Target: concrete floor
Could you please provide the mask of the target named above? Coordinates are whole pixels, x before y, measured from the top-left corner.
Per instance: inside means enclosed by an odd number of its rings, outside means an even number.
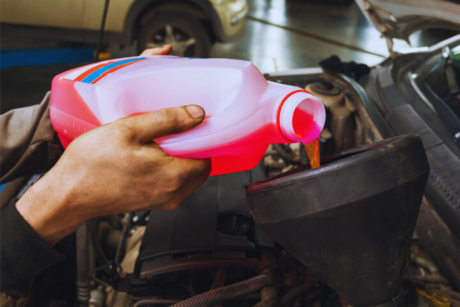
[[[388,55],[386,44],[377,31],[367,21],[356,4],[327,4],[323,1],[313,2],[305,0],[249,0],[250,8],[245,34],[238,40],[230,43],[220,43],[213,45],[211,57],[232,58],[250,60],[264,73],[302,67],[316,66],[319,61],[332,55],[337,55],[345,61],[354,61],[374,65]],[[44,95],[50,88],[51,80],[56,74],[74,67],[80,66],[85,63],[76,63],[61,65],[10,68],[1,72],[1,113],[5,113],[10,109],[39,103]],[[410,38],[411,46],[431,45],[452,35],[449,31],[432,30],[413,34]],[[19,44],[23,47],[29,45],[35,49],[43,43],[38,41],[24,42],[7,41],[2,38],[2,48],[7,49]],[[111,48],[112,58],[135,55],[135,45],[121,50],[117,47]],[[407,43],[397,40],[395,44],[395,49],[408,47]]]
[[[250,8],[245,34],[242,39],[229,44],[215,44],[212,51],[212,57],[227,57],[250,60],[263,72],[281,71],[294,68],[318,66],[318,62],[332,55],[336,55],[345,61],[355,61],[373,66],[389,55],[385,40],[380,37],[380,33],[370,24],[354,2],[347,4],[331,4],[326,1],[290,0],[249,0]],[[431,30],[412,34],[410,38],[411,46],[401,40],[395,40],[395,49],[431,45],[451,36],[451,31]]]

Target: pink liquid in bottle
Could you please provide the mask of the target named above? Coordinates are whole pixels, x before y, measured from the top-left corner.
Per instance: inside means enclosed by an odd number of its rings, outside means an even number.
[[[53,79],[51,97],[51,118],[53,126],[57,132],[64,147],[81,134],[96,127],[127,116],[134,116],[166,108],[195,104],[205,108],[207,118],[197,127],[189,131],[155,140],[167,153],[173,156],[188,158],[211,158],[213,176],[252,169],[259,163],[270,143],[280,143],[309,142],[318,137],[325,120],[325,111],[321,102],[311,94],[299,88],[266,81],[262,74],[250,62],[224,59],[194,59],[166,56],[152,56],[119,59],[92,64],[60,74]]]

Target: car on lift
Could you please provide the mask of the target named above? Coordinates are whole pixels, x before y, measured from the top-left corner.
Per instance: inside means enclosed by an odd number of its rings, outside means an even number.
[[[171,0],[167,1],[159,0],[112,0],[109,4],[105,26],[105,31],[103,43],[124,46],[128,46],[137,40],[137,48],[139,53],[145,49],[169,44],[173,45],[173,53],[178,56],[193,57],[208,57],[211,46],[214,42],[225,42],[230,41],[240,36],[244,29],[244,23],[248,10],[247,0]],[[76,1],[67,0],[63,1],[41,1],[27,0],[23,1],[5,0],[2,4],[1,16],[2,34],[18,37],[53,39],[70,42],[97,43],[105,0],[92,1],[88,0]]]

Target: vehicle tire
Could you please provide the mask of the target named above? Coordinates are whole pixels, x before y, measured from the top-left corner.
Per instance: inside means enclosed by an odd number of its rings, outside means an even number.
[[[209,34],[204,27],[198,20],[178,14],[171,13],[169,14],[155,15],[152,20],[143,25],[139,31],[138,50],[139,55],[144,50],[148,48],[160,47],[166,44],[170,44],[173,46],[172,55],[187,57],[196,57],[205,58],[209,56],[211,44]]]

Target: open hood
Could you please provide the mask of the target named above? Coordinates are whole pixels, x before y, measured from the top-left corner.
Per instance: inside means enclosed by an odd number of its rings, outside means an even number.
[[[393,44],[392,38],[402,39],[409,43],[408,37],[416,31],[428,28],[442,28],[460,31],[460,0],[359,0],[355,0],[358,5],[370,23],[386,38],[390,54],[394,57]]]

